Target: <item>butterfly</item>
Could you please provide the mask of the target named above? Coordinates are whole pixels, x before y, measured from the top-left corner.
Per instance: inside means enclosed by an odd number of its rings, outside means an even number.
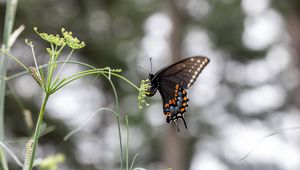
[[[157,72],[155,74],[149,73],[150,87],[146,95],[149,97],[153,96],[158,90],[162,98],[163,108],[163,112],[166,117],[167,124],[174,121],[176,122],[180,118],[183,122],[186,129],[187,129],[186,122],[184,118],[184,114],[187,110],[188,104],[189,98],[188,100],[186,89],[189,89],[194,83],[199,75],[202,71],[207,65],[210,61],[210,59],[206,57],[202,56],[195,56],[187,58],[165,67],[161,69]],[[179,128],[177,126],[178,130],[179,132]]]

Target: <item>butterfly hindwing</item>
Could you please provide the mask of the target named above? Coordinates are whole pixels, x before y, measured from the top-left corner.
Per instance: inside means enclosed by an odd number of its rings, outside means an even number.
[[[161,95],[163,103],[163,111],[166,118],[167,123],[169,123],[178,119],[182,119],[186,128],[187,128],[184,118],[184,113],[185,113],[188,106],[188,102],[187,93],[180,85],[175,83],[176,82],[168,81],[162,81],[161,84],[158,89]]]

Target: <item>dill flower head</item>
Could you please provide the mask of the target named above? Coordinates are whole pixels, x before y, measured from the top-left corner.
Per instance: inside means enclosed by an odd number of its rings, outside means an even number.
[[[57,34],[55,35],[53,34],[41,33],[37,31],[37,27],[34,27],[34,31],[43,39],[51,44],[53,43],[54,44],[58,46],[63,46],[67,43],[66,42],[65,38],[61,37],[59,37],[61,36]]]
[[[63,27],[62,30],[61,29],[64,39],[65,39],[68,46],[73,49],[79,49],[84,47],[85,46],[85,42],[84,41],[80,41],[77,37],[73,37],[73,36],[72,32],[68,31],[66,31]]]
[[[146,101],[145,99],[149,93],[149,89],[151,88],[151,84],[149,79],[145,79],[147,80],[142,80],[140,84],[138,99],[138,103],[139,109],[142,109],[143,108],[143,104],[147,105],[145,106],[149,106],[149,105]]]

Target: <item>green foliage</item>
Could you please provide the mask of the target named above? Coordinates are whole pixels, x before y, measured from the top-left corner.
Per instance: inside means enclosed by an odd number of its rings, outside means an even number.
[[[41,170],[58,170],[58,164],[64,162],[65,160],[65,155],[61,154],[55,154],[57,155],[50,156],[42,160],[39,166]]]
[[[149,80],[142,80],[140,89],[129,80],[118,74],[123,70],[119,69],[111,69],[110,67],[100,68],[96,68],[87,64],[78,62],[70,62],[68,61],[73,51],[84,47],[85,43],[72,36],[72,32],[69,32],[64,29],[62,31],[63,36],[37,32],[36,26],[34,30],[42,39],[50,43],[50,47],[46,49],[49,55],[49,60],[47,65],[42,66],[37,63],[33,44],[31,41],[25,40],[26,44],[30,46],[35,64],[35,67],[31,66],[27,68],[23,63],[3,49],[1,51],[21,65],[28,72],[32,75],[33,79],[37,82],[44,92],[44,99],[40,111],[33,137],[28,142],[26,148],[26,155],[23,170],[31,170],[36,163],[34,163],[36,149],[42,126],[44,113],[49,97],[63,87],[72,82],[82,77],[94,74],[104,76],[111,83],[115,97],[116,103],[116,107],[115,111],[108,109],[106,110],[113,112],[117,120],[121,154],[121,169],[123,170],[123,160],[126,161],[126,169],[129,169],[128,157],[129,133],[129,128],[128,119],[126,116],[127,136],[126,151],[125,160],[123,158],[123,152],[122,139],[120,127],[120,118],[118,97],[113,82],[110,80],[112,75],[124,80],[139,91],[139,105],[145,103],[148,105],[145,101],[146,94],[147,94],[150,87]],[[38,164],[42,170],[57,170],[57,164],[65,160],[64,155],[55,155],[57,156],[52,156],[45,159]],[[88,70],[81,71],[72,75],[60,78],[60,74],[63,68],[66,63],[74,63],[89,67]],[[72,49],[68,56],[64,62],[59,62],[57,61],[62,51],[66,45]],[[57,67],[58,64],[63,64],[54,78],[54,71]],[[47,74],[44,74],[43,69],[47,69]],[[133,160],[130,169],[132,168],[136,155]],[[74,133],[81,128],[80,126]],[[18,74],[19,76],[24,74]]]

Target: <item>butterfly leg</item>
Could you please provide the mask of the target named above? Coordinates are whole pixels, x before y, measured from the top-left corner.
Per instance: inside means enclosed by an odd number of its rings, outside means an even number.
[[[183,119],[182,120],[186,129],[187,129],[187,125],[185,120],[183,116],[179,118]]]
[[[179,126],[178,125],[177,120],[174,120],[175,123],[177,128],[177,131],[180,132]]]

